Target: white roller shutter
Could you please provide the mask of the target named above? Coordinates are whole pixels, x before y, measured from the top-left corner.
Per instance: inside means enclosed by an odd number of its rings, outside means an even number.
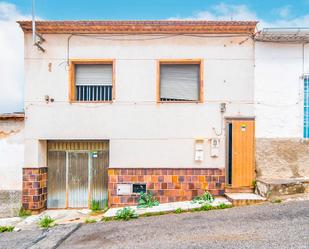
[[[78,64],[80,65],[75,65],[75,83],[77,86],[82,85],[100,85],[111,86],[112,84],[112,65],[110,64]]]
[[[198,101],[199,99],[200,70],[200,65],[196,64],[161,64],[160,67],[160,99],[168,101]]]

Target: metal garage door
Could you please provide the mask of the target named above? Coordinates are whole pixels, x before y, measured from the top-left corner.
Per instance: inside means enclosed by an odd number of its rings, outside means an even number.
[[[107,189],[107,171],[109,159],[108,141],[97,142],[67,141],[53,141],[48,143],[48,204],[47,202],[48,208],[85,208],[90,207],[92,200],[99,201],[103,208],[107,203],[108,194]]]

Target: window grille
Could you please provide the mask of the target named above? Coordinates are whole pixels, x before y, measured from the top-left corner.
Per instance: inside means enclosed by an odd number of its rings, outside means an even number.
[[[112,81],[112,64],[76,64],[75,67],[75,76],[76,98],[77,101],[112,101],[112,90],[113,86]]]
[[[306,75],[304,78],[304,138],[309,138],[309,75]]]

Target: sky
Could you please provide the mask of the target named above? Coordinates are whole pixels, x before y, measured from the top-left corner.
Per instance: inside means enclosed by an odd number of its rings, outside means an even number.
[[[309,27],[309,0],[242,0],[238,1],[232,0],[224,0],[220,1],[208,0],[36,0],[36,15],[39,19],[46,20],[168,20],[257,20],[260,22],[258,28],[269,27]],[[20,29],[16,23],[16,20],[29,20],[31,17],[31,8],[32,0],[18,0],[0,1],[0,113],[23,111],[23,87],[24,83],[23,60],[23,35]]]

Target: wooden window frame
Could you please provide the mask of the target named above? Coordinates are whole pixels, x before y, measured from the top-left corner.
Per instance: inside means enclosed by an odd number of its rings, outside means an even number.
[[[115,60],[113,59],[71,59],[69,62],[69,102],[72,103],[112,103],[115,99]],[[76,100],[75,87],[75,65],[83,65],[85,64],[107,64],[112,65],[112,100],[104,101],[78,101]]]
[[[204,63],[203,59],[159,59],[161,60],[157,60],[157,84],[156,88],[157,96],[157,103],[174,103],[172,104],[179,103],[203,103],[204,101]],[[195,64],[200,66],[200,70],[199,74],[200,78],[199,87],[199,100],[197,101],[162,101],[160,97],[160,83],[161,85],[160,78],[160,66],[163,65],[167,65],[170,64],[182,64],[186,65]]]

